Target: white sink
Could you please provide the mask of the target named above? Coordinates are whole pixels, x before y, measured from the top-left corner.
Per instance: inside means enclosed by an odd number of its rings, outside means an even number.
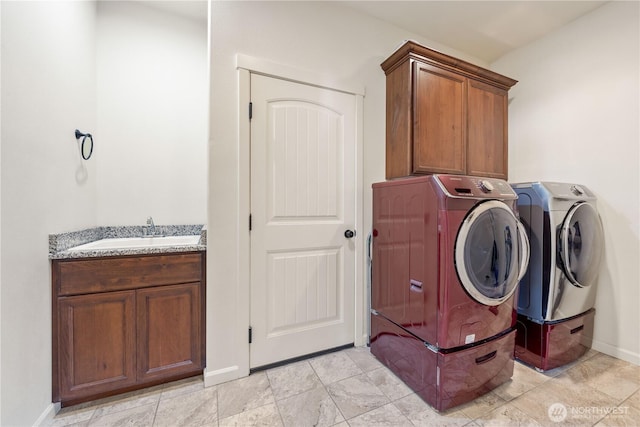
[[[108,238],[99,240],[70,248],[69,251],[100,250],[129,249],[134,248],[147,248],[173,246],[197,245],[200,240],[200,235],[183,235],[181,236],[151,237],[114,238]]]

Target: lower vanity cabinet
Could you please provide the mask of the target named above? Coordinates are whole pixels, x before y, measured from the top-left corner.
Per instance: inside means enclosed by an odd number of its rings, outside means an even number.
[[[59,386],[60,396],[63,400],[72,400],[130,387],[136,384],[136,352],[135,348],[136,330],[130,326],[135,324],[135,291],[123,291],[79,296],[61,297],[58,301],[59,318],[58,341]]]
[[[137,378],[142,381],[149,381],[163,377],[202,371],[201,345],[200,334],[200,283],[195,283],[149,288],[136,291],[137,321]]]
[[[53,398],[64,406],[203,373],[204,365],[204,304],[205,262],[204,253],[194,253],[112,257],[52,261],[53,293]]]

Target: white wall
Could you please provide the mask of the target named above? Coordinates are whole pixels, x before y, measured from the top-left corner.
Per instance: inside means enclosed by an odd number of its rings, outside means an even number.
[[[206,215],[208,65],[206,21],[196,21],[141,5],[122,2],[65,1],[3,2],[1,12],[1,139],[0,162],[1,223],[0,330],[2,338],[0,392],[1,426],[26,426],[51,413],[51,285],[47,235],[101,225],[142,224],[148,215],[154,215],[157,223],[205,223]],[[95,135],[95,151],[90,161],[82,161],[74,134],[76,128]]]
[[[639,287],[640,279],[638,262],[640,258],[639,200],[640,92],[640,2],[611,2],[540,40],[509,54],[492,64],[493,69],[521,81],[510,91],[509,122],[509,175],[512,182],[538,180],[582,183],[598,195],[598,205],[605,232],[605,258],[599,276],[593,348],[640,365],[640,336],[638,332],[640,295]]]
[[[1,362],[2,356],[2,331],[0,326],[0,424],[2,421],[2,366]],[[2,201],[1,192],[2,186],[2,178],[1,167],[2,151],[0,147],[0,242],[2,241],[2,207],[1,209]],[[2,261],[2,245],[0,244],[0,322],[2,319],[2,267],[1,269]],[[2,139],[1,131],[2,127],[2,100],[0,96],[0,142]],[[1,29],[2,15],[2,2],[0,2],[0,27]],[[0,47],[2,44],[2,33],[0,30]],[[0,76],[2,75],[1,68],[1,59],[0,62]],[[2,87],[2,83],[0,81],[0,88]]]
[[[193,224],[206,222],[207,175],[208,67],[207,21],[191,19],[151,7],[147,3],[100,1],[98,5],[97,68],[97,123],[95,155],[98,166],[97,201],[97,220],[100,225],[127,225],[144,224],[147,217],[152,216],[157,224]]]
[[[30,426],[51,403],[51,289],[48,255],[48,233],[79,229],[95,225],[95,160],[82,161],[74,135],[75,128],[90,132],[95,129],[95,2],[65,2],[2,2],[1,28],[2,47],[1,100],[2,109],[1,150],[2,238],[1,245],[2,285],[1,294],[2,376],[0,405],[2,409],[1,426]]]
[[[364,230],[358,230],[360,250],[364,250],[364,240],[371,226],[371,183],[384,180],[385,136],[385,77],[380,65],[405,39],[411,38],[448,53],[482,65],[481,61],[359,13],[336,2],[238,2],[212,1],[211,95],[210,108],[209,195],[208,232],[210,236],[207,263],[207,383],[213,383],[248,374],[248,346],[246,339],[249,300],[243,290],[248,265],[240,262],[246,257],[241,242],[246,236],[247,218],[240,215],[241,207],[248,203],[249,194],[240,190],[239,181],[249,166],[239,155],[239,138],[238,74],[235,57],[240,53],[325,76],[331,80],[364,87],[364,186],[362,193],[364,207]],[[246,117],[246,107],[242,106],[242,120]]]

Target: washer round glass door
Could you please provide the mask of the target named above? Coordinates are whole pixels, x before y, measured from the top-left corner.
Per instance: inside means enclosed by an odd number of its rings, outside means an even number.
[[[510,208],[505,204],[496,200],[489,200],[478,205],[468,213],[459,229],[456,240],[455,253],[456,270],[461,283],[469,295],[482,304],[492,306],[501,304],[515,292],[519,280],[526,269],[528,262],[528,242],[519,222]]]
[[[597,279],[602,255],[603,239],[603,229],[596,210],[590,203],[581,202],[571,208],[565,218],[560,231],[558,246],[559,258],[563,271],[571,283],[580,287],[586,287],[592,285]]]

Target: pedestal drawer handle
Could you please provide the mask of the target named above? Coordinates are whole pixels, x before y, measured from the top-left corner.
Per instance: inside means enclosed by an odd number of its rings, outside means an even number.
[[[475,359],[476,364],[480,364],[485,363],[491,360],[496,357],[497,353],[498,352],[494,350],[493,352],[489,353],[486,355],[479,357]]]

